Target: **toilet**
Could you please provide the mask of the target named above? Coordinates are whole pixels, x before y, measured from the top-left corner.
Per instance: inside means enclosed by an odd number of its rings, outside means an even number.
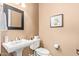
[[[31,48],[34,52],[34,54],[32,55],[37,56],[49,56],[50,54],[48,50],[44,48],[41,48],[40,45],[40,40],[39,36],[34,36],[33,42],[30,46],[30,50]]]

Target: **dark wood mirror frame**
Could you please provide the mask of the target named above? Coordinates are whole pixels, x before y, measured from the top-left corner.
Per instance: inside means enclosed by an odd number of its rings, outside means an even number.
[[[5,4],[3,4],[3,10],[6,16],[6,21],[7,25],[6,23],[8,30],[24,30],[24,11],[18,9],[9,5]],[[15,11],[19,13],[21,13],[21,27],[12,27],[8,25],[8,9]]]

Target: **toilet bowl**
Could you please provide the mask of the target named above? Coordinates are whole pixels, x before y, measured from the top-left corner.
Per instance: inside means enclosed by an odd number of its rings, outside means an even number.
[[[50,54],[48,50],[44,48],[38,48],[35,50],[35,54],[38,56],[49,56]]]
[[[32,55],[37,56],[49,56],[50,54],[50,53],[47,49],[43,48],[40,47],[40,40],[39,36],[34,36],[33,42],[30,46],[30,49],[34,50],[34,54]]]

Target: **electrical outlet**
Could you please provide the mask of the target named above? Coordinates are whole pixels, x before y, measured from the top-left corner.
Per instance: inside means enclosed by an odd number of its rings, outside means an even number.
[[[79,49],[76,49],[76,54],[79,55]]]

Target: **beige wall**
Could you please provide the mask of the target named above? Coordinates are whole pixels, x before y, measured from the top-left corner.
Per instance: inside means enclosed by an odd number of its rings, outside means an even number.
[[[2,13],[1,7],[2,9],[1,3],[0,5],[0,23],[1,21],[1,11]],[[1,31],[0,33],[0,55],[1,53]]]
[[[77,55],[76,52],[77,47],[79,50],[79,4],[56,4],[52,3],[54,4],[39,4],[39,32],[42,42],[43,40],[44,47],[48,49],[51,53],[53,55]],[[50,28],[50,17],[54,15],[58,15],[56,14],[64,14],[64,20],[63,18],[64,23],[64,27],[60,28]],[[54,43],[58,43],[60,45],[60,49],[58,50],[57,50],[53,47]]]
[[[20,6],[21,5],[12,4],[8,4],[11,5],[20,9],[24,11],[24,16],[25,14],[24,19],[24,30],[8,30],[2,33],[3,34],[5,35],[3,36],[8,36],[9,38],[9,40],[15,40],[16,37],[23,38],[30,38],[34,35],[38,33],[38,4],[34,4],[30,3],[32,4],[24,4],[27,6],[25,8]],[[3,40],[4,40],[4,39],[3,38]]]
[[[38,30],[39,26],[37,25],[39,25],[38,21],[39,23],[38,18],[38,4],[36,4],[30,3],[32,4],[28,3],[30,4],[26,4],[25,3],[26,7],[21,7],[20,5],[12,4],[8,4],[18,8],[19,9],[23,10],[24,12],[24,30],[1,30],[0,35],[1,33],[0,37],[2,41],[0,42],[4,42],[5,38],[5,36],[9,36],[8,37],[10,41],[12,40],[15,40],[17,36],[18,37],[21,39],[22,38],[30,38],[37,34],[38,34],[39,28]],[[1,49],[1,55],[5,55],[6,56],[10,55],[10,53],[9,55],[3,47],[1,47],[2,51]],[[24,56],[29,55],[27,54],[30,50],[29,51],[26,47],[23,51],[23,54]],[[0,46],[1,46],[1,45],[0,44]]]
[[[1,53],[1,31],[0,33],[0,55]],[[0,8],[1,10],[1,6],[0,4]],[[1,17],[0,20],[1,22]],[[1,15],[0,14],[0,16],[1,16]]]
[[[1,32],[1,38],[2,36],[1,40],[3,37],[4,36],[9,36],[9,39],[13,40],[17,37],[24,38],[29,38],[34,35],[38,33],[39,30],[39,33],[40,37],[43,42],[44,47],[48,49],[51,53],[53,55],[77,55],[76,52],[77,47],[79,50],[79,4],[39,4],[39,6],[38,8],[38,4],[26,4],[26,6],[27,7],[23,8],[22,7],[18,5],[10,4],[11,5],[19,8],[24,10],[25,12],[25,16],[24,20],[25,18],[24,26],[25,24],[25,29],[23,30],[9,30]],[[63,18],[64,22],[64,27],[60,28],[50,28],[50,17],[54,15],[61,14],[63,13],[64,15],[64,20]],[[58,50],[57,50],[53,47],[54,43],[58,43],[60,45],[60,49]],[[39,15],[38,13],[39,11]]]
[[[1,31],[0,33],[0,55],[1,53]]]

